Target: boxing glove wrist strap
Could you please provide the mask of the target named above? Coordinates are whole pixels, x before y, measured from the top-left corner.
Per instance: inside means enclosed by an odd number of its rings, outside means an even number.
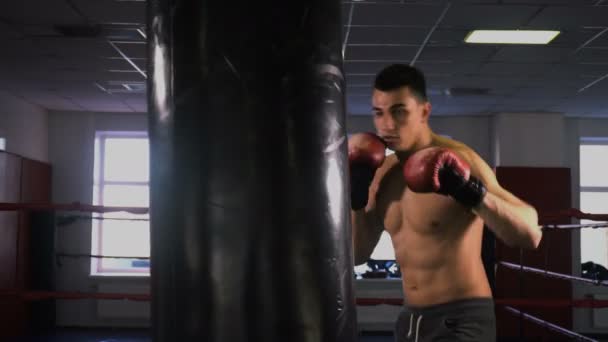
[[[376,170],[367,165],[360,163],[352,163],[350,167],[351,205],[351,209],[358,210],[365,208],[368,202],[369,188]]]
[[[461,175],[457,173],[451,168],[442,168],[439,173],[441,188],[438,192],[450,196],[463,205],[470,208],[477,206],[481,203],[487,192],[485,185],[480,180],[471,175],[467,181]]]
[[[481,203],[487,192],[485,185],[478,179],[472,176],[470,176],[469,180],[460,187],[456,189],[450,194],[455,200],[459,202],[465,206],[470,208],[475,207]]]

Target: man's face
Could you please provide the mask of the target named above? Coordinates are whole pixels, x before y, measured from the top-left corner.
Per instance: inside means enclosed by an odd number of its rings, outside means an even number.
[[[412,149],[418,140],[422,130],[426,128],[428,117],[430,113],[430,103],[420,101],[406,86],[398,89],[389,91],[382,91],[374,89],[372,96],[372,103],[373,121],[378,135],[384,139],[391,150],[398,151],[407,151]]]

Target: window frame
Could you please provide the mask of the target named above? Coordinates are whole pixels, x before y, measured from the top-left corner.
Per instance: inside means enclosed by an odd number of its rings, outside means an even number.
[[[581,138],[579,145],[579,153],[582,146],[586,145],[605,146],[608,148],[608,137],[604,138],[597,137],[595,138]],[[582,181],[580,175],[580,171],[579,174],[579,193],[588,192],[608,192],[608,186],[583,186]],[[579,170],[581,169],[581,164],[579,159]],[[580,207],[580,202],[579,205]]]
[[[579,146],[578,151],[579,155],[578,166],[579,170],[578,181],[578,207],[585,212],[585,208],[582,207],[582,201],[583,193],[603,193],[608,194],[608,186],[583,186],[581,177],[582,171],[582,166],[580,158],[581,148],[586,145],[595,145],[604,146],[608,149],[608,137],[581,137],[579,140]],[[581,258],[584,247],[582,244],[582,235],[581,238],[580,244],[581,252]],[[591,222],[586,220],[581,220],[581,223],[586,223]],[[581,262],[585,262],[582,259]]]
[[[96,131],[95,135],[94,152],[93,183],[93,205],[103,205],[104,201],[103,195],[105,186],[119,185],[128,186],[146,186],[149,190],[150,184],[150,180],[146,181],[123,181],[105,180],[104,175],[106,155],[105,147],[107,139],[145,139],[149,142],[149,137],[146,131]],[[103,258],[91,258],[90,272],[90,276],[99,277],[113,276],[124,277],[150,277],[150,266],[144,267],[130,267],[126,268],[112,267],[103,267]],[[94,218],[91,223],[91,255],[99,255],[103,249],[103,226],[104,220],[102,218],[109,214],[99,213],[93,213]],[[126,260],[136,261],[141,259],[135,258]],[[149,257],[149,255],[141,255],[141,257]],[[145,215],[148,219],[150,215]]]

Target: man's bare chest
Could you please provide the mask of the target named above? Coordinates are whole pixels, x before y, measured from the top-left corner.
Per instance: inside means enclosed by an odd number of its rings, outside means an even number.
[[[404,229],[412,230],[422,234],[430,234],[439,233],[443,230],[448,229],[452,231],[460,226],[466,226],[472,218],[470,211],[446,196],[433,193],[415,193],[408,189],[399,169],[397,168],[388,172],[379,184],[376,199],[376,209],[388,233],[394,234]]]

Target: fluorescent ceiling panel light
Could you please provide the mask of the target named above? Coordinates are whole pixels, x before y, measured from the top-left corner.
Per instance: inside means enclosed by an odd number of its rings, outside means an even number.
[[[476,30],[469,33],[465,39],[465,42],[469,43],[484,44],[547,44],[555,38],[560,32],[556,31],[528,30]]]

